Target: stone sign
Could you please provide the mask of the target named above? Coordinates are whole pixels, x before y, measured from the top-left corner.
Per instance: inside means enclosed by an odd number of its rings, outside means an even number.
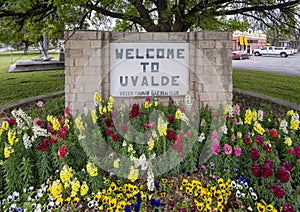
[[[110,43],[110,92],[111,96],[116,97],[150,96],[183,96],[187,94],[189,83],[189,71],[188,67],[189,59],[189,52],[188,43]]]
[[[201,97],[201,104],[217,108],[222,104],[231,104],[232,98],[232,52],[231,48],[232,42],[232,33],[228,31],[173,32],[164,33],[154,32],[128,33],[96,31],[79,31],[73,32],[69,31],[65,33],[66,42],[65,47],[65,105],[71,109],[72,113],[82,112],[84,107],[89,110],[94,109],[94,93],[98,92],[105,100],[114,95],[116,101],[120,100],[124,103],[130,103],[142,100],[147,96],[154,96],[166,100],[171,96],[176,100],[183,100],[188,91],[194,97]]]

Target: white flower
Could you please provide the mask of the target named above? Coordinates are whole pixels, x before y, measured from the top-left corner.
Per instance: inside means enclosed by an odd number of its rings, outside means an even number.
[[[246,194],[245,193],[241,193],[241,197],[245,198]]]
[[[32,146],[33,140],[32,142],[30,135],[29,137],[27,133],[26,132],[23,136],[23,143],[25,148],[27,149],[32,147]]]
[[[13,200],[15,200],[15,201],[19,199],[20,195],[19,192],[14,191],[13,194]]]
[[[258,119],[259,121],[263,121],[263,118],[264,114],[262,113],[265,113],[261,110],[258,110]]]
[[[227,134],[228,130],[228,129],[225,124],[224,124],[221,129],[223,133],[223,134]]]
[[[88,201],[88,206],[89,208],[93,208],[94,206],[94,201],[93,200],[89,202]]]
[[[185,113],[181,113],[181,120],[183,120],[188,126],[189,124],[189,120]]]
[[[234,180],[231,182],[232,188],[236,188],[237,185],[235,181]]]
[[[252,207],[250,205],[247,209],[247,211],[253,211]]]
[[[240,190],[237,190],[236,195],[237,198],[241,197],[241,193]]]
[[[202,132],[198,138],[197,141],[199,141],[201,144],[205,139],[205,134]]]
[[[8,203],[12,201],[13,200],[13,196],[11,195],[10,194],[7,198],[7,201]]]
[[[153,191],[155,186],[154,185],[154,175],[152,171],[152,169],[153,168],[149,167],[147,173],[147,186],[149,191]]]
[[[248,183],[246,182],[243,183],[244,188],[248,189]]]
[[[34,125],[32,128],[34,135],[34,136],[32,137],[37,138],[41,136],[45,137],[48,136],[47,130],[43,128],[42,128],[38,125]]]
[[[251,193],[255,192],[254,191],[252,187],[249,187],[249,192]]]
[[[34,186],[30,186],[27,191],[29,193],[33,191],[34,190]]]
[[[250,193],[250,194],[253,200],[256,201],[258,198],[257,194],[253,192]]]
[[[286,120],[281,120],[279,129],[281,130],[286,134],[288,134],[288,132],[287,128],[288,124]]]
[[[237,186],[238,191],[239,190],[243,189],[242,185],[238,183]]]

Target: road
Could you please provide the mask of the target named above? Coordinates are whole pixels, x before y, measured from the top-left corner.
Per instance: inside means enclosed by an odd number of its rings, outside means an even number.
[[[249,59],[241,60],[232,60],[232,67],[235,68],[245,69],[252,70],[258,70],[263,71],[272,72],[289,75],[300,76],[300,54],[294,54],[296,55],[289,56],[285,58],[281,58],[280,56],[253,56]]]

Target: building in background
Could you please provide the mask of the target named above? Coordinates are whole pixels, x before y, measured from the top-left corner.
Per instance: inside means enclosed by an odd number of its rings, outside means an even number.
[[[233,51],[240,50],[245,51],[250,54],[251,54],[253,49],[261,48],[262,47],[266,46],[267,42],[266,35],[260,32],[254,32],[250,29],[249,28],[248,32],[244,32],[238,31],[233,32],[232,45],[232,49]]]

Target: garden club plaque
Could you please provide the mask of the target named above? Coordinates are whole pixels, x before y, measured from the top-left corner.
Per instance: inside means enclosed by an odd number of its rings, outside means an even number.
[[[189,43],[110,43],[110,92],[111,96],[116,97],[150,96],[185,96],[189,88]]]

